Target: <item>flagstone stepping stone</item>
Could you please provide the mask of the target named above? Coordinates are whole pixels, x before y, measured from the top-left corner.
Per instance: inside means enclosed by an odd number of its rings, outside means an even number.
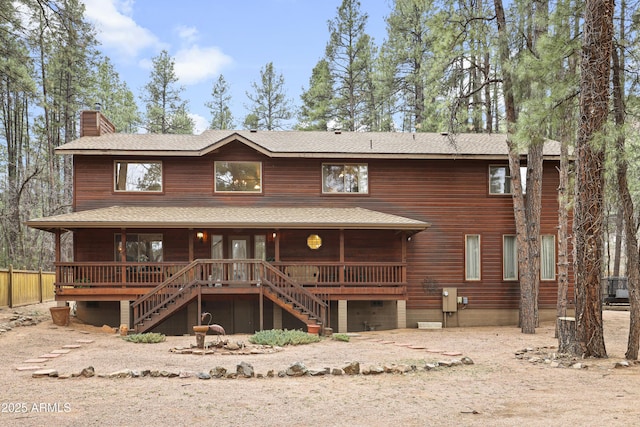
[[[95,340],[86,339],[80,339],[76,340],[77,343],[86,344],[95,342],[93,341]]]
[[[45,377],[49,376],[50,377],[54,377],[58,376],[58,372],[54,369],[44,369],[42,370],[35,371],[32,373],[32,377],[36,378],[41,377]]]
[[[33,358],[31,359],[26,360],[22,363],[42,363],[47,361],[50,359],[44,358]]]
[[[435,349],[427,349],[426,351],[430,353],[443,353],[444,351],[445,350]]]
[[[82,346],[78,344],[68,344],[63,346],[64,349],[74,349],[81,348]]]
[[[53,354],[67,354],[72,350],[68,349],[57,349],[50,352]]]
[[[463,354],[459,352],[443,352],[442,354],[446,356],[460,356]]]
[[[60,356],[60,354],[47,353],[40,356],[40,358],[45,358],[49,359],[56,358]]]
[[[415,349],[425,349],[425,347],[423,346],[416,345],[412,345],[408,348]]]
[[[21,371],[33,370],[37,370],[41,369],[41,366],[35,365],[30,365],[25,366],[22,366],[16,367],[16,370]]]
[[[393,344],[396,342],[392,341],[382,341],[381,344]]]
[[[403,343],[397,343],[394,345],[402,347],[411,347],[412,345],[413,344]]]

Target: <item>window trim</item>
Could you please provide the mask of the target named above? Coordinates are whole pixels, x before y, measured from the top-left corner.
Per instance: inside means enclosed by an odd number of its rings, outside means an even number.
[[[555,281],[557,277],[557,255],[556,236],[552,234],[540,234],[540,281]],[[544,242],[545,238],[551,238],[553,242],[553,252],[552,250],[553,260],[552,265],[553,273],[552,277],[545,277],[543,274],[544,270],[545,249]]]
[[[258,195],[263,194],[264,189],[263,170],[263,162],[258,160],[214,160],[213,186],[214,194],[223,194],[227,195],[231,194],[252,195]],[[254,163],[258,165],[259,169],[259,180],[260,189],[256,191],[227,190],[218,190],[217,185],[217,167],[218,163]]]
[[[509,234],[503,236],[502,266],[503,272],[503,281],[515,281],[519,280],[518,250],[517,241],[517,235]],[[507,257],[506,246],[506,238],[513,238],[513,254],[509,254],[514,258],[511,260],[514,264],[514,276],[509,278],[506,274],[507,269],[506,266]]]
[[[164,194],[164,165],[162,160],[153,160],[149,161],[141,160],[114,160],[113,165],[113,178],[112,182],[113,184],[112,191],[115,193],[121,194],[125,193],[130,194]],[[160,190],[129,190],[125,189],[120,191],[117,187],[118,181],[118,165],[123,163],[130,164],[159,164],[161,169],[160,174]],[[126,182],[125,185],[126,188]]]
[[[465,281],[475,281],[473,282],[481,281],[482,276],[481,267],[482,266],[481,259],[481,234],[465,234],[464,246],[464,259]],[[469,277],[469,270],[469,240],[472,236],[477,238],[477,244],[478,252],[474,260],[477,264],[477,277]]]
[[[365,196],[370,194],[369,165],[368,163],[350,162],[321,162],[321,195],[338,196],[342,195],[359,196]],[[333,166],[342,166],[343,168],[347,166],[351,166],[366,167],[367,174],[366,183],[366,191],[362,192],[360,191],[356,192],[344,191],[325,191],[325,181],[324,169],[326,165]]]

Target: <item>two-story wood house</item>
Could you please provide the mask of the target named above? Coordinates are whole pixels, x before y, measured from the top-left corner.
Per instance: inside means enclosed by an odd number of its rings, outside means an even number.
[[[152,330],[180,334],[191,330],[204,311],[212,313],[214,321],[232,333],[250,333],[258,329],[280,328],[297,329],[316,322],[339,332],[414,327],[420,322],[439,322],[447,326],[517,324],[519,295],[515,231],[505,135],[493,134],[382,133],[267,131],[206,131],[199,135],[119,134],[99,111],[87,111],[81,115],[81,138],[57,148],[57,154],[74,156],[73,213],[30,220],[27,225],[56,234],[56,300],[76,302],[78,318],[97,325],[125,323],[139,331]],[[557,198],[559,145],[552,141],[545,145],[539,309],[542,319],[555,317],[556,294]],[[60,239],[67,232],[73,236],[73,259],[61,259]]]

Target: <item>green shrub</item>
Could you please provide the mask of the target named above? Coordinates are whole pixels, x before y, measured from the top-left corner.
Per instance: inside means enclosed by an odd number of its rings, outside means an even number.
[[[124,340],[135,343],[157,343],[165,341],[166,337],[164,334],[156,333],[143,333],[139,334],[134,334],[123,337]]]
[[[314,343],[320,341],[320,337],[318,335],[312,334],[298,330],[287,330],[274,329],[270,330],[266,330],[257,332],[248,339],[252,344],[276,346],[298,345]]]
[[[339,334],[333,334],[331,339],[339,341],[348,342],[350,341],[350,337],[346,334],[342,333],[337,333]]]

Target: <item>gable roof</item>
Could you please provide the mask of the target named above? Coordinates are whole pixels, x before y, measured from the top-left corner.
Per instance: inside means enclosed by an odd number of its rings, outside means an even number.
[[[433,133],[375,132],[329,132],[307,131],[248,131],[208,130],[199,135],[151,134],[131,134],[117,133],[98,136],[86,136],[56,148],[58,154],[102,155],[203,156],[231,142],[238,141],[270,157],[366,158],[471,158],[504,159],[508,154],[505,134],[459,134],[453,135]],[[544,152],[545,158],[559,158],[560,150],[559,142],[550,140],[545,143]]]
[[[384,229],[414,231],[421,231],[429,227],[430,223],[400,216],[361,208],[320,208],[274,207],[169,207],[114,206],[106,208],[82,211],[29,220],[25,223],[31,227],[49,231],[57,229],[102,228],[200,228],[303,229]]]

